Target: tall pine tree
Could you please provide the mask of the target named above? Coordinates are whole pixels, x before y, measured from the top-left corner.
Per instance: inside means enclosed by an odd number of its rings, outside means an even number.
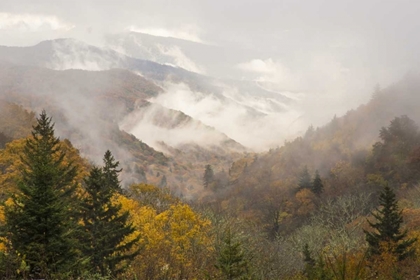
[[[318,196],[323,192],[324,187],[318,171],[319,170],[316,170],[315,177],[312,184],[311,188],[312,192]]]
[[[240,279],[244,279],[248,276],[249,272],[249,266],[242,249],[242,245],[239,241],[235,241],[230,229],[229,228],[225,234],[223,242],[223,246],[217,260],[216,268],[220,270],[226,280]]]
[[[54,134],[54,125],[50,117],[43,111],[37,120],[37,125],[33,128],[32,137],[27,139],[21,159],[25,167],[22,171],[22,178],[18,185],[18,192],[13,198],[13,204],[6,207],[5,212],[7,235],[11,243],[12,249],[18,252],[21,256],[25,256],[25,261],[29,265],[31,277],[40,278],[62,278],[71,271],[75,271],[75,267],[77,255],[75,236],[76,221],[74,220],[76,207],[74,197],[75,185],[73,181],[76,174],[76,168],[70,163],[64,164],[65,153],[61,148],[59,139]]]
[[[108,188],[110,188],[112,192],[113,191],[120,193],[122,193],[122,190],[118,176],[118,174],[123,170],[118,168],[119,164],[119,162],[115,160],[114,156],[112,154],[109,150],[107,150],[104,155],[103,161],[104,165],[102,169],[103,171],[104,178]]]
[[[205,167],[205,170],[203,178],[203,182],[204,188],[208,188],[214,181],[214,173],[212,168],[211,165],[207,164]]]
[[[392,251],[387,252],[396,256],[400,261],[414,254],[414,249],[412,246],[416,239],[406,239],[407,235],[407,231],[401,232],[401,224],[403,223],[403,219],[401,213],[398,209],[396,197],[390,186],[386,185],[379,197],[380,207],[377,211],[377,213],[371,213],[377,220],[376,224],[369,221],[370,226],[375,230],[371,232],[365,231],[366,239],[369,245],[369,251],[370,255],[380,255],[385,248]]]
[[[307,166],[305,166],[301,173],[300,172],[298,184],[299,190],[306,189],[311,189],[312,186],[311,177],[308,170]]]
[[[135,238],[128,242],[122,243],[126,237],[132,234],[135,229],[129,222],[129,212],[121,213],[121,204],[113,203],[112,199],[116,193],[121,192],[121,187],[118,178],[118,174],[121,170],[111,153],[107,151],[104,157],[104,168],[94,167],[85,181],[85,188],[86,194],[82,203],[82,215],[84,234],[81,240],[84,255],[89,258],[90,270],[95,273],[99,273],[104,276],[109,273],[116,275],[122,272],[126,268],[127,262],[133,259],[140,252],[131,250],[133,246],[139,239],[139,237]]]

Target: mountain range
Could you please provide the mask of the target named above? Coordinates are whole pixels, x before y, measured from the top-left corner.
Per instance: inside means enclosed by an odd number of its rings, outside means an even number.
[[[203,196],[202,179],[205,164],[212,164],[216,172],[224,172],[231,169],[240,158],[251,158],[247,154],[281,146],[284,140],[304,133],[304,127],[300,121],[301,113],[295,106],[299,101],[298,93],[291,93],[271,91],[262,84],[254,81],[218,78],[205,75],[203,71],[192,72],[182,68],[182,64],[166,52],[169,47],[175,46],[195,59],[201,51],[194,54],[193,49],[214,50],[218,47],[168,38],[160,38],[142,34],[129,33],[107,37],[107,47],[95,47],[73,39],[60,39],[42,42],[32,47],[0,47],[0,94],[2,102],[16,104],[27,110],[37,112],[46,109],[55,119],[57,132],[64,138],[68,138],[81,151],[82,155],[97,163],[106,149],[111,149],[121,161],[126,172],[124,179],[127,183],[138,180],[163,186],[170,185],[176,193],[192,197]],[[409,96],[393,101],[392,109],[372,109],[373,114],[386,117],[374,118],[364,124],[350,123],[359,139],[352,139],[351,145],[365,146],[369,142],[366,131],[360,132],[361,127],[376,131],[398,113],[406,112],[406,98],[413,98],[411,89]],[[370,101],[375,103],[386,97]],[[361,107],[357,112],[366,110]],[[410,82],[411,87],[418,88]],[[198,64],[206,64],[204,60]]]
[[[263,150],[271,146],[275,146],[282,142],[287,136],[294,136],[304,128],[298,123],[301,113],[294,108],[296,101],[291,93],[271,91],[263,87],[257,82],[246,80],[232,80],[215,78],[188,71],[177,66],[176,67],[130,56],[116,51],[110,48],[101,48],[89,45],[73,39],[58,39],[50,41],[44,41],[32,47],[0,47],[0,60],[20,65],[27,65],[41,67],[56,70],[76,69],[94,71],[100,71],[118,68],[125,69],[142,76],[164,89],[163,98],[156,98],[154,102],[170,109],[179,110],[227,135],[234,140],[249,148]],[[279,122],[277,126],[267,128],[261,124],[272,120]],[[247,135],[250,130],[256,130],[254,139],[250,140]],[[190,109],[203,106],[205,110],[195,111]],[[180,100],[182,102],[166,102],[171,99]]]
[[[122,162],[125,172],[124,179],[127,183],[136,180],[162,185],[170,184],[175,192],[184,193],[187,187],[190,195],[201,188],[201,178],[204,165],[222,158],[222,162],[216,169],[228,168],[230,163],[248,149],[222,132],[183,112],[164,105],[167,100],[161,97],[171,93],[167,87],[181,87],[195,93],[191,88],[206,89],[198,92],[202,99],[211,96],[221,104],[227,100],[223,95],[211,93],[217,86],[213,79],[175,67],[129,57],[112,50],[99,48],[70,39],[62,39],[51,41],[44,41],[32,47],[0,47],[0,96],[3,103],[16,104],[29,111],[39,112],[44,109],[55,118],[57,132],[61,137],[70,139],[74,145],[80,149],[82,155],[95,162],[99,162],[105,149],[111,149]],[[262,114],[247,105],[232,101],[230,102],[251,115]]]

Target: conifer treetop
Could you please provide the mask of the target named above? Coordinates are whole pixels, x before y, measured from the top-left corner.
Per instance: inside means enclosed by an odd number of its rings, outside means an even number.
[[[376,222],[367,221],[374,230],[370,232],[365,230],[366,240],[369,245],[369,251],[370,255],[380,255],[383,250],[384,244],[388,244],[387,248],[392,251],[388,252],[394,254],[400,261],[414,254],[414,248],[411,247],[417,239],[406,239],[407,235],[407,230],[401,232],[401,226],[403,222],[402,214],[398,207],[398,202],[395,194],[391,188],[386,184],[379,198],[379,202],[380,206],[376,212],[372,212],[372,215],[376,218]]]

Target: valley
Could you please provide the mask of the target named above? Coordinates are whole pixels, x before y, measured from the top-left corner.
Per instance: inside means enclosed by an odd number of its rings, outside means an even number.
[[[420,247],[420,71],[416,70],[416,43],[402,36],[390,35],[403,20],[391,27],[374,13],[358,17],[353,10],[331,3],[331,9],[307,3],[304,7],[286,1],[282,4],[259,3],[258,7],[247,2],[223,7],[234,17],[238,8],[243,14],[235,20],[217,20],[221,13],[205,25],[200,5],[194,10],[183,9],[182,23],[186,23],[190,14],[202,14],[193,20],[207,26],[206,33],[195,25],[170,25],[171,12],[159,21],[156,13],[138,15],[130,13],[140,9],[117,9],[110,3],[85,7],[74,24],[58,15],[0,13],[0,35],[23,44],[0,45],[0,279],[137,279],[158,280],[181,279],[329,280],[366,279],[414,279],[419,277]],[[402,6],[372,5],[365,6],[400,15]],[[99,12],[111,8],[99,28]],[[155,21],[168,28],[154,28],[145,23]],[[167,4],[162,6],[176,14],[179,7]],[[208,13],[215,13],[213,4],[208,4]],[[262,6],[277,7],[270,12]],[[121,6],[130,5],[130,1],[121,1]],[[89,12],[92,18],[83,19]]]

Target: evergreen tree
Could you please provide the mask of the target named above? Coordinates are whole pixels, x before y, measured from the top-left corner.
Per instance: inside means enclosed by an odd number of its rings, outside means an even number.
[[[298,181],[299,190],[306,189],[311,189],[312,187],[311,177],[308,170],[307,166],[305,166],[301,173],[299,177],[299,183]]]
[[[303,260],[305,264],[304,269],[304,275],[310,280],[320,280],[318,279],[326,280],[333,279],[330,272],[328,270],[325,265],[325,263],[321,255],[319,258],[317,262],[311,255],[311,251],[309,250],[309,246],[306,242],[305,244],[302,253],[304,258]]]
[[[392,184],[398,185],[407,184],[410,186],[414,186],[420,178],[417,166],[410,164],[414,152],[420,145],[420,133],[419,128],[415,122],[406,116],[403,116],[394,118],[388,127],[383,127],[380,131],[380,135],[381,141],[379,141],[373,145],[372,157],[368,160],[368,172],[373,173],[378,173],[386,180]]]
[[[165,188],[167,185],[167,180],[166,175],[163,175],[161,180],[159,184],[160,189],[161,188]]]
[[[84,233],[81,240],[84,255],[89,258],[90,265],[92,272],[99,273],[104,277],[109,272],[115,275],[119,274],[125,269],[128,262],[134,258],[139,252],[131,250],[134,244],[139,240],[139,236],[130,241],[123,244],[122,241],[134,232],[134,227],[128,222],[129,218],[129,213],[125,212],[121,214],[121,204],[112,203],[112,198],[116,193],[121,192],[121,187],[118,178],[118,174],[121,170],[117,169],[118,164],[108,150],[104,157],[104,168],[93,167],[89,175],[85,180],[85,188],[86,194],[81,204],[82,208],[82,217]]]
[[[305,243],[304,247],[302,252],[303,254],[305,265],[310,268],[312,268],[314,267],[316,263],[314,259],[312,258],[308,243]]]
[[[214,180],[214,173],[212,168],[211,165],[207,164],[205,167],[205,170],[203,178],[203,183],[205,188],[208,188]]]
[[[315,133],[315,130],[313,126],[314,125],[310,125],[305,133],[304,138],[306,140],[311,140],[311,137],[312,139]]]
[[[406,239],[407,231],[401,232],[400,228],[403,221],[401,213],[398,209],[396,197],[394,193],[388,185],[386,185],[379,197],[380,207],[377,211],[377,213],[371,213],[377,220],[376,224],[369,221],[370,226],[375,230],[372,232],[365,231],[366,239],[369,245],[369,255],[380,255],[385,246],[389,251],[388,253],[394,254],[400,261],[414,254],[414,249],[412,246],[416,239]]]
[[[311,189],[313,193],[319,196],[323,191],[323,189],[324,187],[318,171],[319,170],[316,170],[315,177],[312,184]]]
[[[118,174],[122,171],[122,169],[118,169],[119,163],[120,162],[116,161],[112,154],[109,150],[107,150],[104,155],[104,160],[103,158],[104,163],[103,170],[103,174],[108,188],[119,193],[122,193],[122,189],[118,178]]]
[[[225,235],[223,242],[223,246],[217,260],[216,268],[219,269],[224,276],[226,280],[240,279],[244,279],[248,274],[248,263],[242,250],[240,241],[235,241],[230,229],[228,229]]]
[[[54,134],[54,125],[50,117],[43,111],[37,120],[37,125],[33,127],[32,136],[26,142],[21,159],[25,167],[22,171],[22,178],[18,185],[18,192],[13,198],[13,205],[6,206],[5,213],[7,235],[11,243],[12,249],[18,252],[21,256],[25,256],[25,261],[29,266],[31,277],[40,278],[62,278],[71,271],[75,271],[75,267],[77,255],[76,244],[74,237],[76,226],[75,215],[76,206],[74,198],[75,185],[73,181],[76,174],[76,169],[72,163],[64,164],[65,153],[61,148],[59,139]]]

